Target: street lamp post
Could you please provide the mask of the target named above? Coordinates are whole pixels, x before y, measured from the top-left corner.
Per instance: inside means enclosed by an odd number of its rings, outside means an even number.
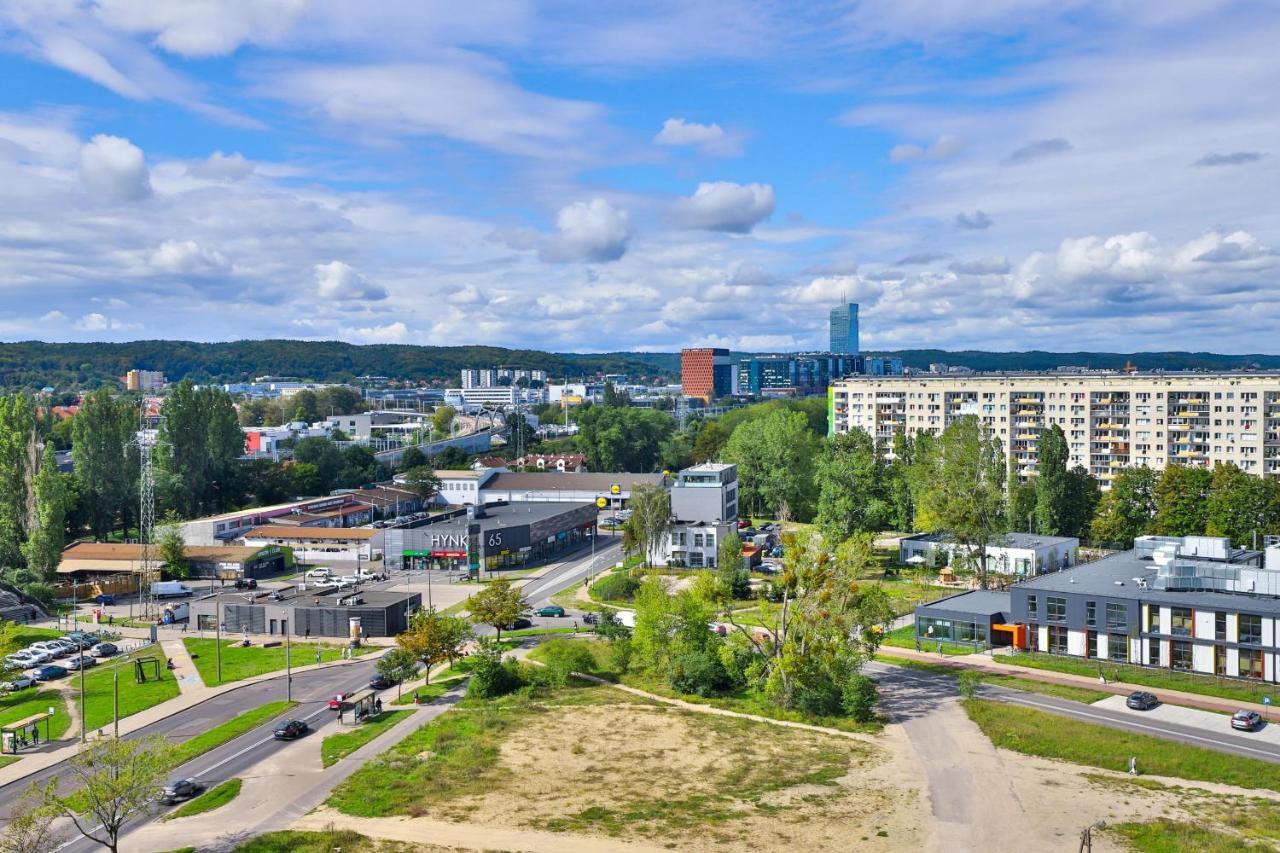
[[[292,626],[286,621],[285,631],[286,645],[286,700],[291,702],[291,689],[292,685],[291,664],[291,630]]]
[[[215,642],[216,658],[217,680],[220,685],[222,679],[221,636],[222,614],[220,600],[220,596],[222,589],[221,582],[215,598],[215,615],[216,637]]]

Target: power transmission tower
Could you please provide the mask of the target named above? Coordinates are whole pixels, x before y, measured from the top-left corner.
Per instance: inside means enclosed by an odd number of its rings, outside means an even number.
[[[145,600],[144,611],[146,616],[151,616],[154,602],[150,592],[156,570],[154,547],[155,515],[155,479],[152,465],[155,437],[148,430],[152,428],[158,430],[161,417],[148,418],[146,411],[146,401],[144,397],[139,414],[139,428],[136,439],[139,450],[140,473],[139,486],[139,541],[141,549],[139,593],[140,603]],[[142,584],[146,584],[146,598],[143,599]]]

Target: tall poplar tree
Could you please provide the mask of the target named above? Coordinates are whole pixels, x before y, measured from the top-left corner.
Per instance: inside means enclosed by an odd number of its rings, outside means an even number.
[[[30,400],[24,394],[0,396],[0,568],[16,568],[25,564],[21,547],[35,514],[34,496],[30,487],[36,464],[35,425],[34,410]]]
[[[46,581],[51,581],[60,562],[62,551],[65,545],[65,523],[69,492],[64,475],[58,469],[52,442],[45,444],[43,455],[38,469],[33,479],[33,488],[35,504],[34,523],[27,532],[27,538],[21,547],[28,567]]]
[[[137,412],[133,403],[124,397],[113,398],[108,388],[102,387],[88,395],[72,422],[72,455],[80,499],[92,534],[98,540],[106,539],[118,526],[126,528],[133,515],[133,497],[136,493],[137,475],[137,450],[131,447],[137,425]]]

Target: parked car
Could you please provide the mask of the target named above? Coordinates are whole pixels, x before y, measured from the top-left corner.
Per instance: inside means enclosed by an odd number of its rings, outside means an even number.
[[[565,609],[558,605],[547,605],[535,611],[535,615],[542,617],[564,617],[566,613]]]
[[[326,579],[332,576],[332,571],[328,568],[322,567],[307,571],[304,576],[304,579],[310,580],[315,579]]]
[[[369,682],[369,688],[376,690],[383,690],[394,686],[396,682],[384,675],[378,674],[371,678]]]
[[[111,657],[118,653],[118,648],[113,643],[107,642],[102,642],[97,644],[90,649],[90,654],[98,658]]]
[[[204,789],[204,785],[192,777],[172,780],[162,788],[161,799],[167,803],[173,803],[183,800],[188,800],[200,794]]]
[[[64,637],[51,641],[61,648],[65,650],[66,654],[74,654],[81,651],[81,646],[78,640],[73,639],[69,637]]]
[[[99,661],[95,658],[82,653],[68,659],[65,664],[67,669],[72,670],[87,669],[97,665]]]
[[[1128,708],[1136,710],[1149,710],[1158,706],[1160,702],[1154,694],[1146,691],[1137,691],[1132,693],[1127,697],[1126,704]]]
[[[37,657],[24,650],[9,655],[5,657],[4,662],[8,668],[14,668],[27,669],[38,665],[44,662]]]
[[[335,694],[328,702],[328,706],[330,710],[340,710],[342,703],[353,694],[352,691],[346,691]]]
[[[70,654],[71,648],[60,644],[55,641],[50,640],[35,643],[28,647],[29,651],[37,652],[47,655],[50,660]]]
[[[40,664],[49,662],[55,659],[54,653],[33,645],[19,653],[25,655],[34,660],[35,664]]]
[[[26,675],[20,675],[4,683],[4,689],[9,692],[13,692],[19,690],[31,687],[37,683],[35,679]]]
[[[1234,713],[1231,718],[1230,724],[1233,729],[1245,731],[1252,731],[1258,728],[1262,723],[1262,717],[1258,712],[1254,711],[1241,709]]]
[[[353,574],[340,576],[337,580],[342,585],[354,585],[360,582],[361,578]]]
[[[114,594],[104,594],[106,593],[98,595],[93,599],[94,603],[101,606],[114,605],[116,598]]]
[[[35,669],[31,674],[38,681],[43,682],[58,678],[65,677],[68,673],[68,668],[59,665],[46,664]]]
[[[81,651],[89,649],[96,643],[96,639],[78,632],[76,633],[68,634],[64,639],[74,645],[77,651]]]
[[[771,575],[777,574],[779,571],[778,565],[774,563],[764,562],[757,568],[761,573]]]
[[[252,578],[236,578],[234,585],[236,589],[242,589],[253,590],[258,588],[258,583],[256,579]]]
[[[528,618],[520,617],[502,629],[507,630],[519,630],[532,627],[532,623]]]
[[[304,720],[291,719],[280,723],[275,727],[274,734],[275,739],[286,740],[294,739],[303,735],[308,731],[308,725]]]
[[[588,612],[583,614],[582,620],[584,624],[591,625],[596,625],[599,621],[599,615],[593,612]]]

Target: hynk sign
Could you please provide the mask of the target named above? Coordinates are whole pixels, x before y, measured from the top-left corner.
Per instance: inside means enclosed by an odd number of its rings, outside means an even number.
[[[462,533],[432,533],[427,538],[427,543],[431,549],[440,549],[444,548],[465,550],[467,545],[466,540],[466,535]]]

